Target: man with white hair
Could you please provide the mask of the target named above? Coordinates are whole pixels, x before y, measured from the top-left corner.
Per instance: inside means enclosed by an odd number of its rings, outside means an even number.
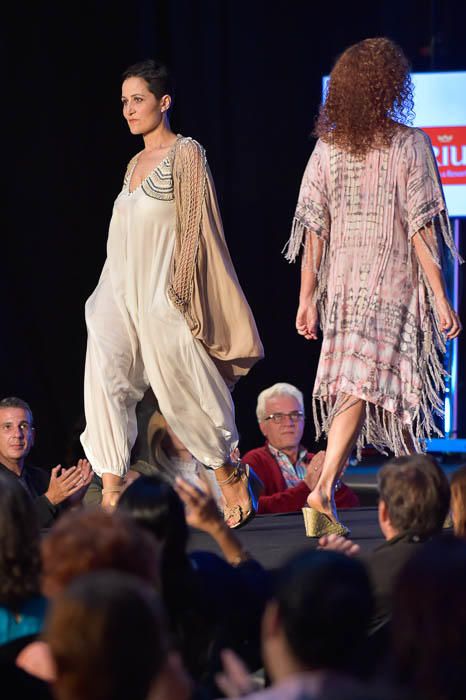
[[[313,455],[301,443],[305,418],[302,392],[291,384],[280,382],[262,391],[258,397],[256,413],[260,429],[267,441],[264,446],[251,450],[242,456],[242,461],[248,464],[252,467],[264,484],[264,490],[259,498],[258,513],[273,513],[296,512],[306,505],[307,497],[317,483],[325,456],[323,451]],[[358,496],[340,480],[337,485],[335,495],[337,508],[347,508],[359,505]]]

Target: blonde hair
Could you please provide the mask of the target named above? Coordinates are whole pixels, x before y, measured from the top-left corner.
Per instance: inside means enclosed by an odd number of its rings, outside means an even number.
[[[304,410],[303,393],[293,385],[283,382],[279,382],[264,390],[258,395],[256,411],[257,420],[260,424],[266,417],[266,401],[273,397],[280,396],[290,396],[296,399],[300,405],[300,407]]]

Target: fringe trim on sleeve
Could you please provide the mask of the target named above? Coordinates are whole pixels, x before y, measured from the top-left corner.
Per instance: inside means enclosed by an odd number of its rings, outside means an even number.
[[[427,246],[436,264],[440,267],[442,262],[441,251],[438,244],[441,241],[448,249],[453,259],[458,261],[460,264],[464,262],[455,245],[450,222],[446,206],[443,201],[444,206],[439,213],[434,216],[428,221],[424,222],[420,229],[425,229],[428,225],[431,232],[432,230],[433,240],[429,241],[422,237]],[[426,145],[426,152],[429,174],[433,181],[438,183],[441,190],[441,183],[436,161],[431,147]]]
[[[304,244],[307,227],[305,223],[302,220],[295,216],[293,219],[290,237],[282,250],[285,258],[289,262],[295,262],[299,255]]]

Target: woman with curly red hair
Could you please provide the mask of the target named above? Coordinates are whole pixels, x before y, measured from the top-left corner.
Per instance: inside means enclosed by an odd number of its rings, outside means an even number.
[[[445,350],[445,341],[457,337],[462,327],[448,300],[441,268],[443,247],[457,257],[437,168],[429,138],[422,130],[405,125],[412,115],[413,100],[408,61],[400,48],[387,38],[370,38],[348,48],[337,61],[331,73],[326,98],[318,117],[315,132],[318,140],[304,173],[286,258],[294,261],[303,246],[300,298],[296,321],[297,332],[307,339],[316,339],[319,323],[324,336],[313,394],[313,406],[318,438],[322,430],[328,435],[326,456],[320,479],[307,501],[317,535],[324,530],[347,531],[338,520],[334,499],[334,485],[355,443],[359,453],[366,442],[397,455],[422,450],[424,439],[437,431],[432,412],[440,409],[443,371],[440,353]]]

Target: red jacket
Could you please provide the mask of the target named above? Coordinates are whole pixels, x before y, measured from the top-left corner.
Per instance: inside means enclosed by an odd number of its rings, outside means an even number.
[[[241,460],[251,466],[264,484],[264,490],[259,499],[258,514],[296,512],[306,505],[307,497],[310,491],[304,480],[294,487],[287,487],[279,466],[266,444],[265,446],[251,450],[242,456]],[[358,496],[344,483],[340,481],[341,485],[335,494],[336,505],[338,509],[360,506]],[[313,453],[308,453],[308,460],[313,457]]]

